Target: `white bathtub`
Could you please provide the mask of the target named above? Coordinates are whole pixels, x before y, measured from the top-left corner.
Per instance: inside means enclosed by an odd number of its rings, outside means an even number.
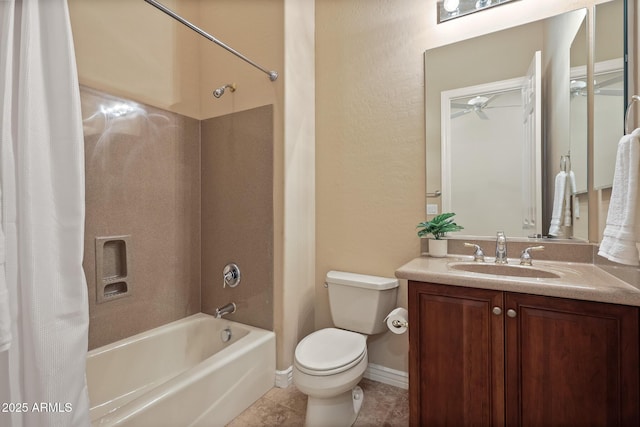
[[[274,385],[275,367],[275,333],[200,313],[123,340],[89,351],[87,362],[87,378],[91,408],[92,426],[129,426],[142,427],[223,426],[242,412]],[[231,332],[231,339],[224,344],[220,334],[228,328]]]

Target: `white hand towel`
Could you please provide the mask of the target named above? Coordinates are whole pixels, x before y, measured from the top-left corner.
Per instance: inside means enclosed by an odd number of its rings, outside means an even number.
[[[563,206],[565,202],[565,198],[567,178],[567,173],[561,170],[556,176],[555,180],[553,209],[552,214],[551,222],[548,235],[557,237],[560,231],[561,220],[563,212]]]
[[[619,141],[610,203],[603,237],[598,254],[612,261],[628,265],[639,265],[639,255],[636,244],[640,236],[640,219],[638,215],[640,211],[636,209],[639,195],[638,191],[640,187],[638,183],[640,168],[640,129],[635,129],[632,134],[623,136]]]
[[[568,173],[568,179],[570,194],[572,195],[576,194],[577,190],[575,174],[571,169]]]
[[[5,267],[5,238],[2,227],[1,220],[0,222],[0,352],[8,350],[11,344],[12,339],[11,328],[10,306],[6,282]],[[0,211],[1,213],[2,201],[2,194],[0,191]],[[0,221],[2,218],[0,213],[0,215]]]
[[[9,300],[5,280],[4,264],[0,269],[0,342],[0,352],[7,351],[10,347],[12,339],[11,328],[11,320],[9,308]]]
[[[565,193],[564,200],[564,205],[563,214],[564,218],[563,225],[566,226],[572,226],[571,209],[571,196],[572,198],[571,181],[570,176],[572,172],[568,172],[570,173],[566,173]]]

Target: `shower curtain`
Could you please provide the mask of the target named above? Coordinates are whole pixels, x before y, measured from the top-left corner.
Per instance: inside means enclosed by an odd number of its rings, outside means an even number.
[[[0,315],[0,427],[52,426],[89,426],[88,399],[85,377],[88,319],[87,289],[82,268],[84,219],[84,160],[79,91],[68,9],[66,0],[0,0]]]

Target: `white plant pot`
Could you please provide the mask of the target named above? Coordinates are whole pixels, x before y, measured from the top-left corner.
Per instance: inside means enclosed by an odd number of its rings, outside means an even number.
[[[448,240],[444,239],[429,239],[428,253],[432,257],[445,257],[448,252]]]

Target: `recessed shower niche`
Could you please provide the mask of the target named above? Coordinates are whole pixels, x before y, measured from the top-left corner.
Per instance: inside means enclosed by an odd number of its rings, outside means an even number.
[[[101,303],[131,295],[131,279],[128,268],[131,264],[130,247],[130,235],[123,236],[96,237],[95,241],[96,249],[96,303]]]

